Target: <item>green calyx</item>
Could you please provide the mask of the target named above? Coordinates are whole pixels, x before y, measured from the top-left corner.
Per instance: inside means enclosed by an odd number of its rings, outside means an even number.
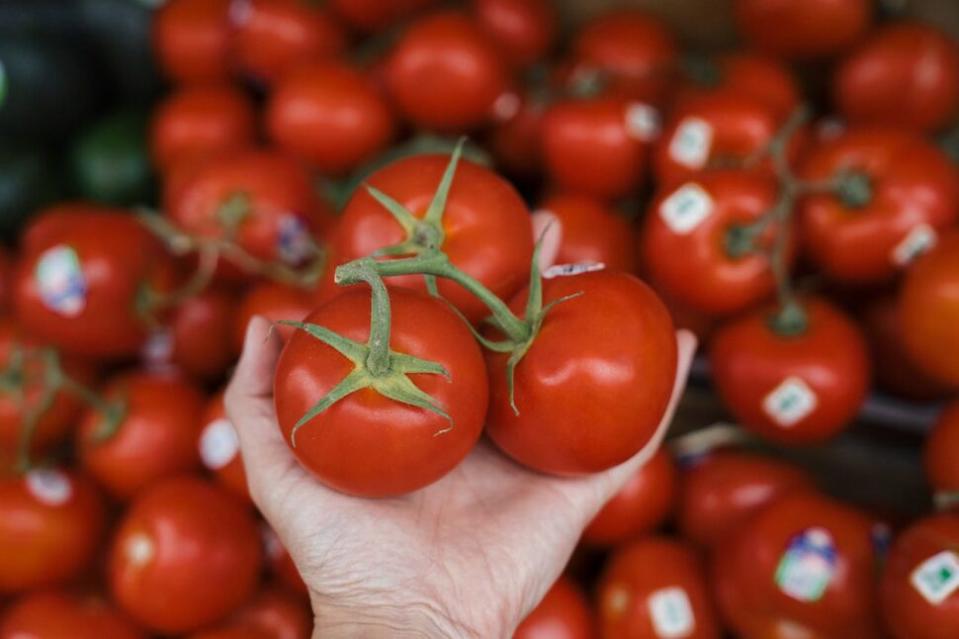
[[[785,303],[781,304],[777,312],[771,315],[768,320],[768,324],[771,330],[782,337],[795,337],[805,333],[808,328],[808,316],[806,312],[796,299],[792,298]]]
[[[869,205],[873,198],[874,191],[871,178],[867,174],[856,171],[850,171],[839,175],[836,181],[834,189],[836,195],[845,207],[856,209]]]

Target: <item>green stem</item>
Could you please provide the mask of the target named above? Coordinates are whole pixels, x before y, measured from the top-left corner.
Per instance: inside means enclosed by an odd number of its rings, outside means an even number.
[[[337,282],[347,285],[365,282],[371,287],[371,315],[370,332],[367,344],[369,351],[366,357],[367,370],[375,377],[380,376],[390,371],[391,305],[389,295],[383,279],[377,271],[374,260],[365,259],[352,262],[337,269]]]

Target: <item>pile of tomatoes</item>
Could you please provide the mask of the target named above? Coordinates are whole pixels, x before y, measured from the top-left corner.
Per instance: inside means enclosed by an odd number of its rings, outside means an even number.
[[[0,639],[182,636],[197,639],[300,639],[311,635],[310,597],[295,567],[250,500],[236,433],[225,412],[223,390],[254,315],[272,320],[283,346],[273,384],[278,426],[299,462],[325,485],[360,499],[399,496],[437,481],[461,462],[484,435],[514,462],[553,476],[579,476],[612,468],[656,440],[677,374],[676,327],[696,332],[716,392],[746,440],[764,442],[763,450],[826,444],[852,424],[871,390],[944,408],[923,446],[935,513],[907,524],[824,494],[809,471],[740,443],[664,445],[586,528],[569,569],[515,634],[519,638],[749,639],[940,639],[959,636],[959,405],[959,311],[959,170],[941,142],[959,123],[959,43],[930,24],[881,17],[871,0],[734,0],[740,47],[707,54],[682,50],[666,23],[632,8],[595,15],[561,40],[557,7],[548,0],[472,0],[451,5],[428,0],[166,0],[153,16],[152,48],[171,88],[153,110],[147,140],[161,195],[135,210],[92,201],[64,201],[33,213],[0,264]]]

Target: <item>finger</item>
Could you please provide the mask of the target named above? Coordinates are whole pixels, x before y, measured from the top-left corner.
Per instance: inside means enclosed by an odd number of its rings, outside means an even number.
[[[539,257],[539,267],[542,272],[554,264],[558,254],[562,237],[562,223],[552,212],[545,210],[537,210],[531,215],[531,220],[534,242],[542,240]]]

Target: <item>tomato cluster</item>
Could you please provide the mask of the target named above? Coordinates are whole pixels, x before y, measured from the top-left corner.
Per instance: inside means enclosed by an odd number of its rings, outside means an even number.
[[[170,89],[154,106],[145,140],[160,189],[137,209],[69,199],[34,211],[0,262],[0,639],[175,636],[299,639],[310,636],[309,594],[289,556],[256,511],[222,392],[253,316],[270,319],[283,344],[273,382],[277,427],[299,463],[321,484],[359,499],[399,497],[443,479],[484,439],[517,464],[547,475],[578,477],[611,469],[658,440],[678,369],[675,328],[693,329],[703,346],[697,367],[739,429],[732,440],[701,447],[695,433],[659,450],[590,521],[569,569],[517,630],[515,638],[717,639],[728,631],[743,639],[937,639],[959,635],[959,403],[943,409],[924,444],[924,471],[939,513],[917,520],[896,535],[871,508],[839,501],[818,486],[819,474],[781,458],[789,448],[829,445],[853,424],[872,390],[910,402],[952,401],[959,390],[959,171],[939,138],[959,123],[959,44],[933,25],[882,16],[870,0],[734,0],[731,12],[743,45],[720,53],[688,55],[666,21],[633,8],[598,13],[561,38],[561,11],[550,0],[329,0],[167,0],[153,14],[151,46]]]

